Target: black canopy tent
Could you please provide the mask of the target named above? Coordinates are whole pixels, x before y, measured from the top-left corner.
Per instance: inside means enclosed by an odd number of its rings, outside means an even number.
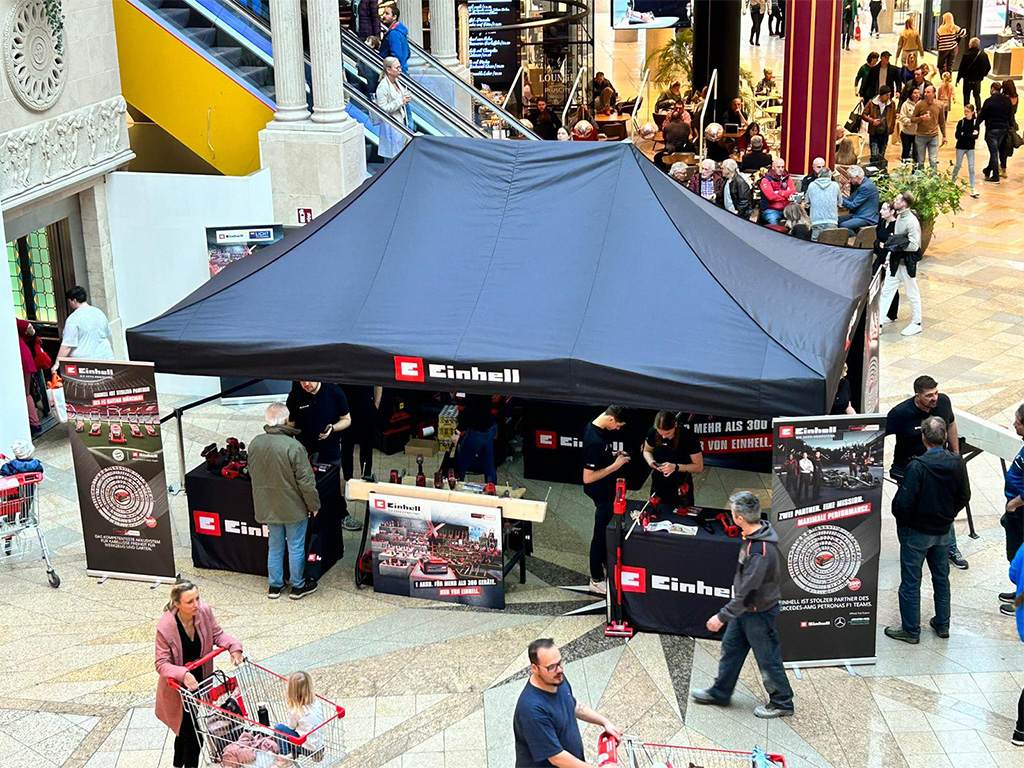
[[[298,232],[233,265],[159,317],[127,331],[132,359],[153,361],[160,372],[315,380],[516,395],[522,397],[682,410],[728,416],[804,415],[826,412],[837,389],[850,334],[870,280],[870,263],[857,252],[796,240],[745,222],[677,186],[628,143],[494,142],[417,137],[384,171]]]

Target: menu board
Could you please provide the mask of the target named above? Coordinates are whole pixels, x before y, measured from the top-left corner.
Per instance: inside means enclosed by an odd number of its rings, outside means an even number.
[[[518,69],[518,30],[487,31],[492,28],[517,23],[519,0],[486,0],[481,2],[470,2],[469,7],[470,39],[469,44],[470,61],[469,67],[478,84],[487,84],[493,87],[510,86]]]

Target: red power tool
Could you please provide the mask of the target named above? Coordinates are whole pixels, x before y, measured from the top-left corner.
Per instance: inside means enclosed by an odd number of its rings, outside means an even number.
[[[634,630],[623,617],[621,585],[623,521],[627,509],[626,491],[626,480],[620,477],[616,482],[616,493],[613,509],[616,534],[616,562],[613,579],[614,601],[610,594],[608,598],[611,611],[611,620],[606,624],[605,633],[606,637],[619,637],[632,638]]]
[[[738,526],[734,525],[727,517],[725,513],[719,513],[716,518],[722,525],[728,537],[733,538],[738,537],[740,533]]]
[[[418,467],[415,486],[420,487],[426,487],[426,477],[423,468],[423,464],[424,458],[422,454],[418,454],[416,459]]]

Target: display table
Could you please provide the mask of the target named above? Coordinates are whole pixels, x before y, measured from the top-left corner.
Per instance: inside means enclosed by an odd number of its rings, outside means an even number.
[[[241,479],[229,479],[209,473],[203,464],[187,473],[184,483],[188,500],[193,566],[267,576],[268,539],[265,527],[255,521],[251,482]],[[345,511],[345,503],[342,497],[338,467],[331,465],[318,465],[314,472],[322,507],[315,518],[311,518],[307,531],[307,553],[312,536],[319,535],[321,576],[343,556],[344,548],[340,523]]]
[[[634,628],[641,631],[720,639],[721,635],[709,632],[706,627],[706,621],[728,602],[742,538],[729,538],[718,521],[712,523],[714,534],[708,533],[692,519],[674,514],[660,514],[655,519],[699,527],[695,536],[661,532],[645,532],[639,524],[622,546],[623,601],[624,617]],[[614,519],[607,529],[608,555],[608,574],[615,574],[617,542]],[[632,524],[628,511],[623,522],[623,538]],[[629,511],[640,508],[642,504],[630,501]],[[723,510],[705,509],[705,513],[712,516]]]

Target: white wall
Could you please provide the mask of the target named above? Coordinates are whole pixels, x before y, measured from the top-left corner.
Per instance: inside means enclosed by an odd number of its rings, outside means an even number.
[[[28,439],[30,434],[18,337],[16,328],[13,295],[8,285],[0,293],[0,404],[0,452],[10,456],[12,442],[16,439]],[[0,243],[6,243],[2,216],[0,216]]]
[[[211,226],[274,224],[269,170],[262,170],[245,177],[231,177],[152,173],[116,172],[108,176],[106,192],[118,304],[124,330],[158,316],[208,280],[209,272],[205,228]],[[158,392],[204,396],[219,392],[219,380],[207,377],[158,375]]]

